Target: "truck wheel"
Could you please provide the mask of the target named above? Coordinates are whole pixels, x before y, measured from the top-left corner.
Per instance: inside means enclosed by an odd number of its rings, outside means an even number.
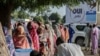
[[[77,44],[81,46],[84,46],[84,38],[77,38],[75,42]]]

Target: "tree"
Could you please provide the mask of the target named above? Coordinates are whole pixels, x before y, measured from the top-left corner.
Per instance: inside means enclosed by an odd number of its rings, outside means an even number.
[[[38,22],[40,22],[44,23],[45,22],[42,16],[35,16],[33,19],[33,21]]]
[[[9,27],[10,26],[9,22],[10,24],[10,18],[12,11],[13,11],[18,8],[21,7],[21,9],[25,10],[34,11],[40,11],[45,9],[49,7],[47,6],[59,6],[66,5],[66,4],[70,6],[78,4],[81,2],[88,1],[92,1],[90,0],[0,0],[0,20],[3,26],[5,26]]]
[[[66,16],[63,16],[62,21],[61,19],[61,23],[63,23],[63,25],[66,21]]]
[[[47,14],[46,14],[42,16],[44,20],[44,23],[47,24],[49,20],[49,16],[48,18]]]
[[[52,13],[49,17],[49,18],[52,22],[52,24],[55,24],[60,23],[61,19],[60,15],[57,13]]]
[[[26,11],[19,9],[15,10],[14,12],[12,12],[11,16],[15,18],[13,19],[19,19],[17,18],[21,19],[25,19],[30,17],[29,13],[26,13]]]

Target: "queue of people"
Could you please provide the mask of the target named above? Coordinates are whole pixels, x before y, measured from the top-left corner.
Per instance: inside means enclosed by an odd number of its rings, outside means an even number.
[[[30,49],[34,50],[30,53],[30,56],[84,56],[84,55],[79,45],[73,44],[71,43],[73,35],[75,32],[71,27],[71,25],[68,25],[68,27],[66,27],[62,25],[56,25],[54,29],[51,24],[44,24],[40,22],[31,21],[27,23],[27,25],[23,23],[19,22],[16,22],[15,26],[14,24],[12,31],[13,29],[12,34],[12,38],[11,38],[5,41],[9,42],[7,41],[11,42],[9,41],[12,40],[11,43],[12,44],[14,44],[14,47],[13,45],[9,45],[9,43],[7,43],[9,46],[9,48],[11,56],[15,56],[14,53],[15,49]],[[87,26],[85,30],[84,30],[86,33],[87,39],[86,39],[89,44],[90,44],[91,41],[92,43],[92,49],[91,49],[94,55],[95,54],[97,53],[98,43],[99,34],[98,33],[98,29],[95,24],[94,26],[93,24],[93,27],[89,25],[87,23]],[[6,32],[4,28],[5,37],[6,36]],[[77,53],[77,50],[78,50],[79,53]],[[89,45],[85,47],[91,46]],[[8,38],[7,36],[6,40]],[[76,51],[72,51],[75,50],[76,50]],[[89,28],[87,27],[89,26]]]

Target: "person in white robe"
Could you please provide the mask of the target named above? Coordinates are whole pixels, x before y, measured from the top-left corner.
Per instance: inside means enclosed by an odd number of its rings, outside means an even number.
[[[83,52],[82,51],[80,46],[75,44],[69,43],[64,43],[64,41],[60,38],[58,38],[56,43],[57,45],[57,51],[56,56],[84,56]]]

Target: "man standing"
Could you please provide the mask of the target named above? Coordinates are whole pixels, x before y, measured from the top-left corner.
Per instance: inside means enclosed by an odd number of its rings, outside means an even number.
[[[94,24],[93,27],[91,35],[92,37],[91,36],[92,42],[92,52],[94,55],[98,53],[98,44],[99,34],[99,30],[96,26],[96,24]]]
[[[80,46],[72,43],[64,43],[63,39],[59,38],[56,40],[57,50],[56,56],[84,56],[84,55]]]
[[[88,44],[89,48],[90,51],[91,49],[91,44],[92,46],[91,39],[92,35],[91,37],[92,29],[93,28],[91,24],[89,27],[90,27],[89,38]]]
[[[89,24],[88,22],[84,30],[86,37],[85,42],[86,40],[85,44],[86,42],[85,48],[86,46],[86,50],[87,50],[89,45],[91,44],[89,44],[90,34],[90,29]]]
[[[72,28],[70,24],[69,23],[68,29],[69,27],[69,38],[68,42],[71,43],[72,41],[73,34],[76,32],[72,29]]]

